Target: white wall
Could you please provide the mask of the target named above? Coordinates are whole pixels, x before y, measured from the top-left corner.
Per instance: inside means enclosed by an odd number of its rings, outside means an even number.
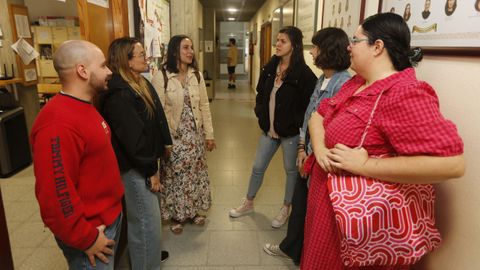
[[[480,155],[480,110],[478,104],[480,97],[480,58],[426,56],[417,69],[417,77],[430,83],[436,90],[440,100],[441,112],[456,124],[465,144],[465,155],[467,166],[466,174],[462,179],[447,182],[437,186],[437,223],[444,238],[442,246],[424,261],[421,269],[441,270],[460,269],[471,270],[480,268],[480,213],[479,209],[480,203]]]
[[[198,29],[202,27],[203,23],[203,7],[198,0],[185,0],[181,1],[170,1],[171,17],[171,36],[182,34],[186,35],[192,38],[193,43],[197,60],[199,63],[199,67],[200,71],[203,71],[203,51],[201,54],[199,51],[199,31]]]
[[[417,69],[417,77],[430,83],[436,90],[439,97],[442,113],[456,124],[465,144],[465,157],[467,165],[467,171],[463,178],[437,185],[437,224],[444,238],[442,246],[423,260],[415,269],[430,270],[450,270],[454,269],[469,270],[480,269],[480,202],[480,149],[480,107],[478,103],[480,99],[480,57],[432,56],[426,55]],[[280,0],[268,0],[261,8],[250,22],[250,31],[260,31],[260,26],[271,17],[273,10],[280,6]],[[259,74],[259,54],[260,43],[256,44],[253,59],[253,75],[252,88],[256,86]],[[379,0],[367,0],[366,11],[366,16],[376,14]],[[318,75],[318,69],[313,67],[311,58],[306,50],[305,53],[306,61]],[[259,29],[252,29],[256,22]],[[320,0],[319,5],[323,6],[324,1]]]

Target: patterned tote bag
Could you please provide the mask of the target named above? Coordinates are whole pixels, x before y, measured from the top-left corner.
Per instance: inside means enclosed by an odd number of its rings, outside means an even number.
[[[434,207],[435,195],[433,185],[407,184],[393,183],[362,176],[343,174],[338,175],[329,173],[327,184],[334,212],[341,243],[341,257],[345,266],[372,266],[407,265],[417,263],[422,256],[439,246],[441,239],[440,234],[435,226]],[[376,101],[358,147],[362,147],[373,118],[374,113],[383,92],[381,92]]]

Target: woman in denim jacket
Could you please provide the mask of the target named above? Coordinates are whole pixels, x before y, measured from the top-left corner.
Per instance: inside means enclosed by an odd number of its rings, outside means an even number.
[[[300,173],[295,188],[292,203],[292,211],[288,223],[288,228],[286,236],[280,245],[266,243],[263,250],[269,255],[283,257],[290,257],[296,264],[300,263],[303,244],[304,228],[308,189],[306,176],[303,172],[303,166],[307,156],[312,151],[307,128],[308,122],[312,113],[316,111],[321,100],[333,97],[351,76],[347,70],[350,65],[350,57],[347,49],[349,42],[347,34],[342,30],[338,28],[325,28],[317,32],[312,38],[312,42],[313,46],[310,51],[315,65],[322,70],[323,74],[319,77],[304,116],[303,126],[300,130],[297,158],[297,166]]]

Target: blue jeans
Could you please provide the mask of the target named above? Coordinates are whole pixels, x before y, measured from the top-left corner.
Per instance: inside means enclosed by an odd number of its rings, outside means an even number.
[[[286,182],[284,200],[284,204],[290,204],[292,200],[294,190],[297,179],[298,170],[296,166],[297,148],[299,137],[298,135],[286,138],[282,137],[279,139],[274,139],[262,133],[257,149],[256,156],[251,175],[248,189],[247,198],[252,199],[255,197],[263,181],[265,172],[270,162],[280,145],[282,146],[284,167],[286,174]]]
[[[104,230],[105,236],[109,239],[115,240],[114,255],[106,257],[110,260],[108,264],[103,263],[99,259],[95,257],[96,263],[96,267],[93,267],[90,263],[85,253],[81,250],[73,248],[68,246],[60,240],[56,238],[57,244],[61,249],[66,259],[69,266],[69,270],[114,270],[114,258],[119,237],[120,233],[121,226],[122,214],[120,214],[113,223]]]
[[[128,228],[127,233],[129,254],[133,270],[159,270],[161,261],[161,248],[160,244],[161,238],[161,223],[159,203],[157,194],[151,192],[146,185],[146,178],[136,171],[132,169],[122,174],[122,178],[125,189],[126,213]]]

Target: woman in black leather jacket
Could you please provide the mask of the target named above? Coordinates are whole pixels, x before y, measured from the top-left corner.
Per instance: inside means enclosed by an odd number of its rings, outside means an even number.
[[[125,197],[128,228],[127,236],[132,269],[160,269],[161,254],[160,243],[161,219],[158,198],[156,192],[162,191],[158,167],[158,159],[164,156],[172,143],[166,118],[158,96],[152,85],[140,74],[148,69],[143,47],[137,39],[125,37],[114,40],[109,48],[107,64],[114,74],[108,84],[110,90],[99,99],[99,110],[112,129],[112,142],[119,164],[125,189]]]
[[[272,221],[272,227],[277,228],[281,227],[288,219],[293,192],[297,178],[296,158],[299,130],[303,123],[303,118],[316,82],[317,78],[305,62],[303,52],[302,33],[297,27],[289,26],[280,30],[277,36],[276,53],[262,70],[257,87],[255,113],[258,118],[259,125],[263,132],[260,138],[250,180],[247,196],[239,207],[230,210],[229,215],[233,217],[239,217],[253,211],[253,200],[263,181],[264,174],[270,161],[281,144],[282,147],[285,172],[287,176],[286,183],[284,201],[279,213]]]

